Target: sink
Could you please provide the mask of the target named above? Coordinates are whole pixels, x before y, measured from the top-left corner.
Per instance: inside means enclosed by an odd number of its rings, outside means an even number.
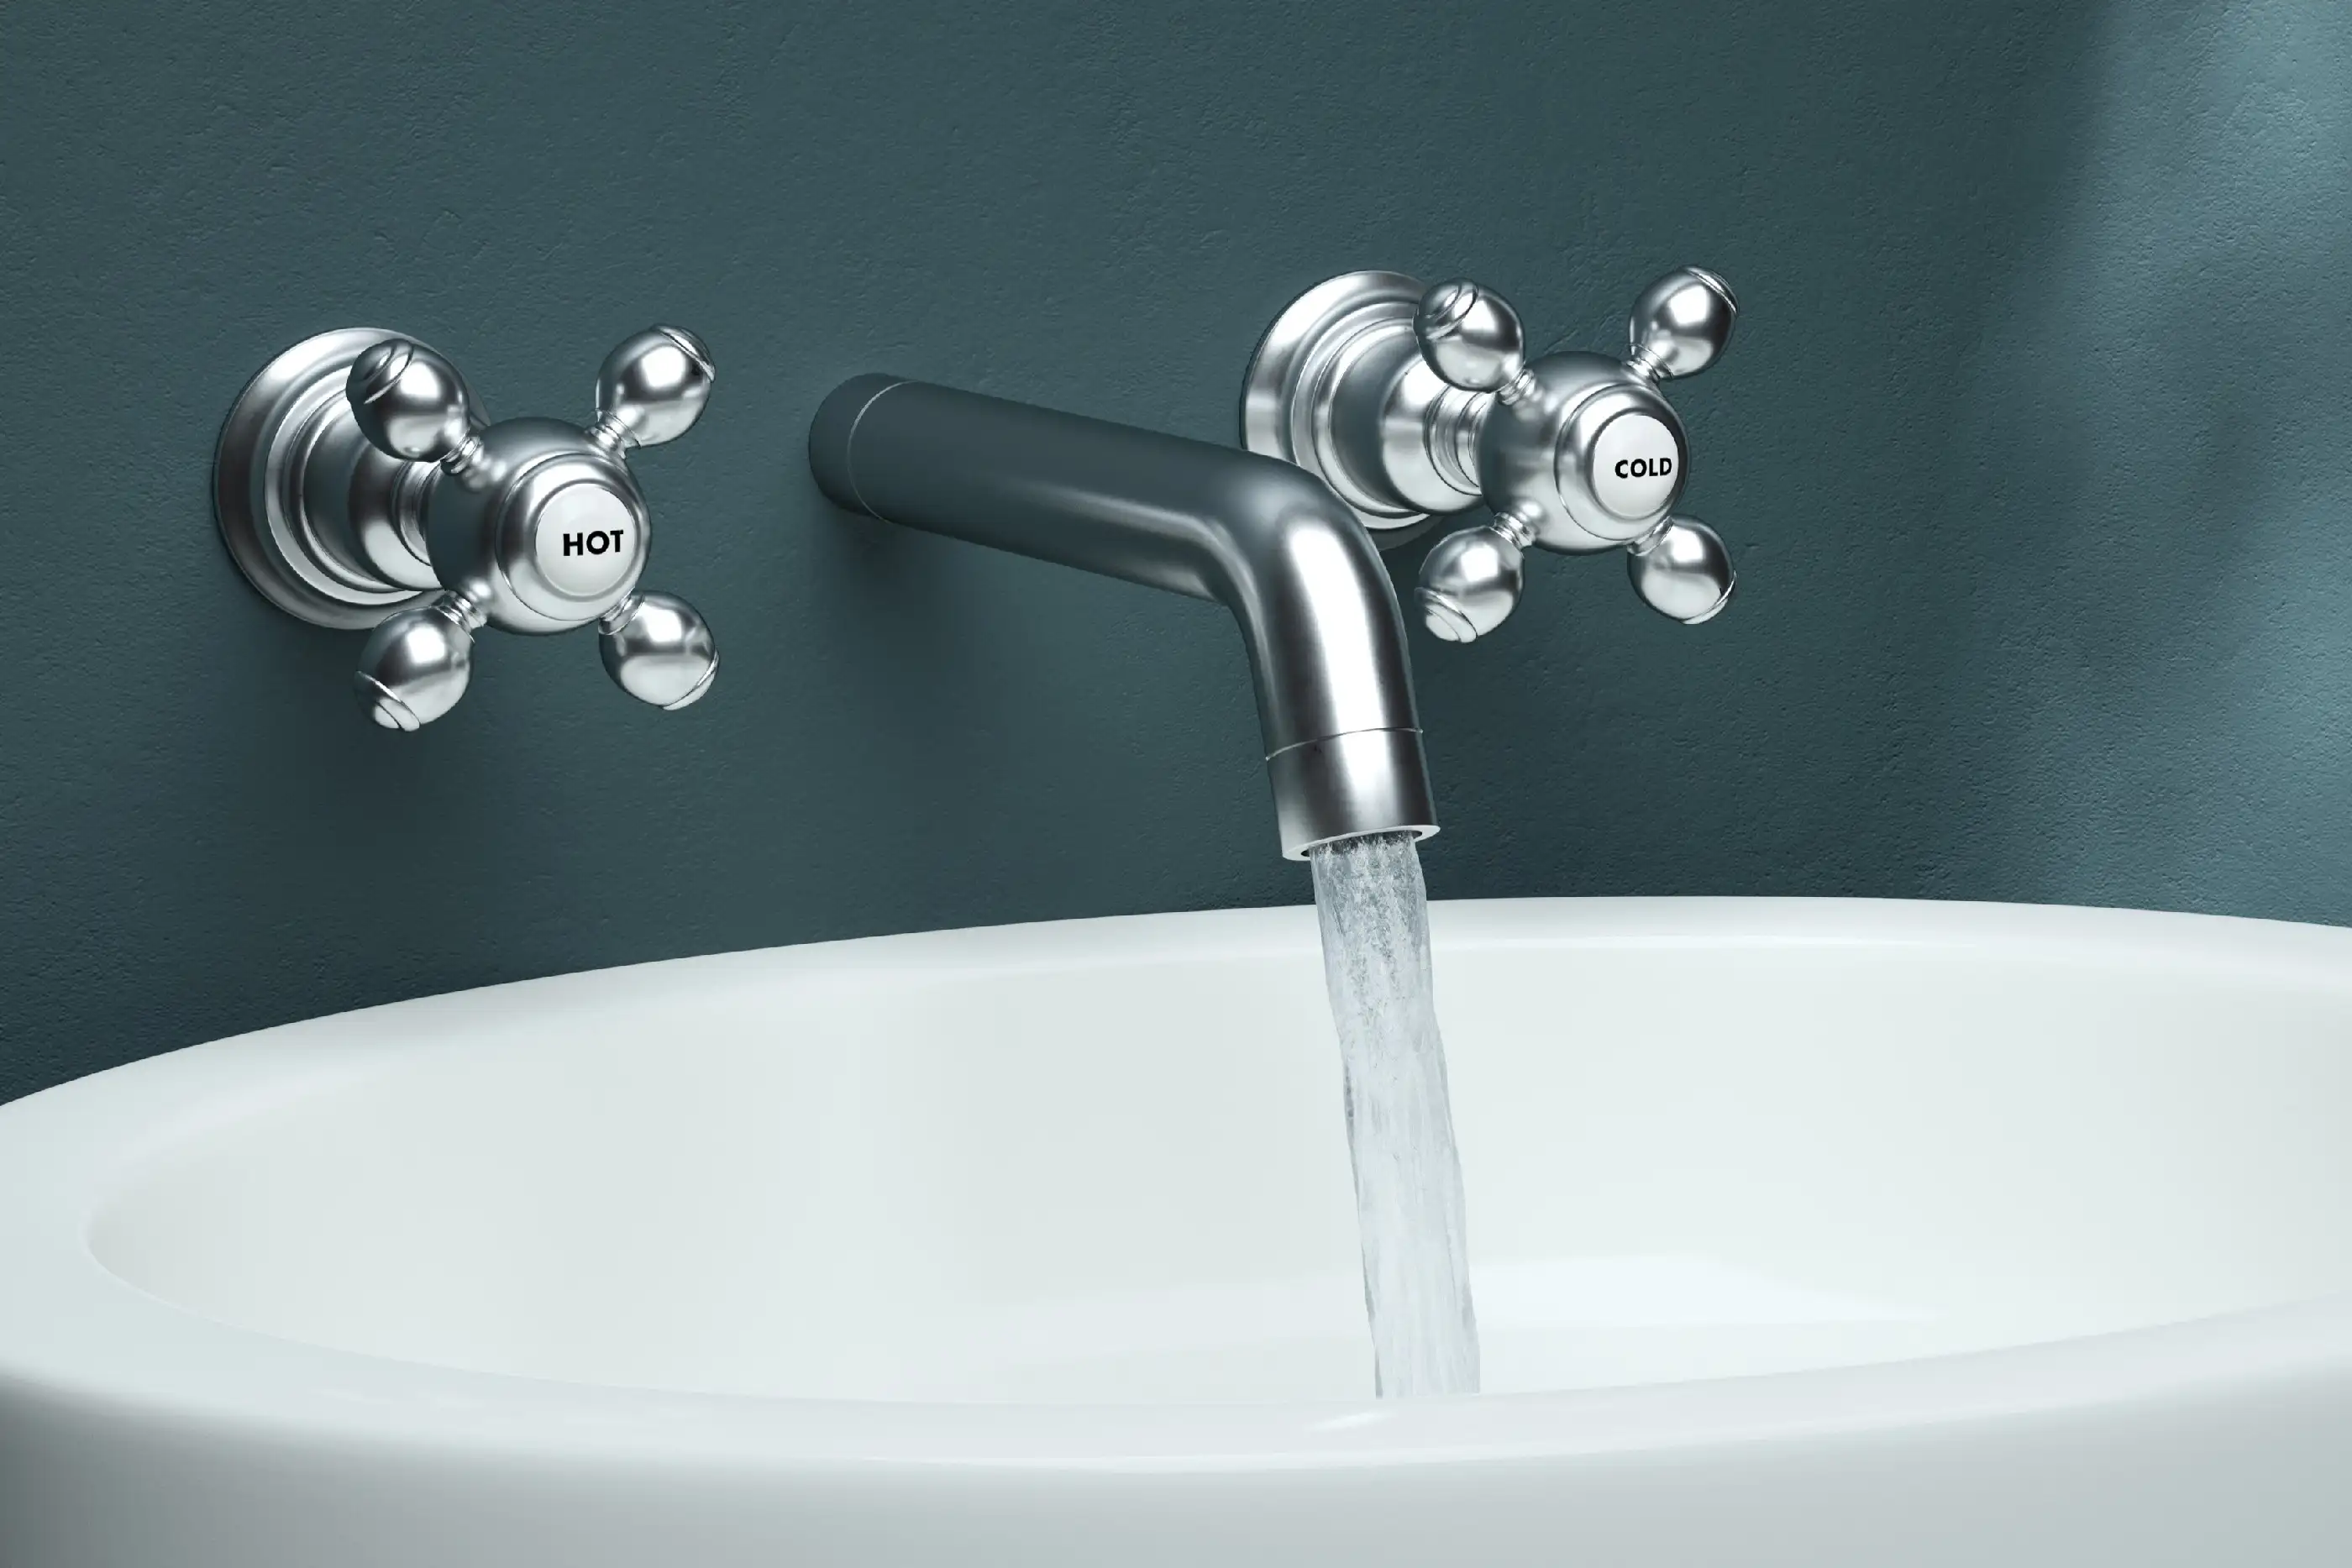
[[[1334,1048],[1309,910],[1228,911],[909,936],[658,963],[434,998],[263,1031],[117,1069],[0,1108],[0,1560],[14,1568],[450,1568],[454,1565],[1585,1563],[1660,1567],[2343,1563],[2352,1547],[2352,932],[2125,911],[1829,901],[1545,900],[1438,904],[1433,917],[1490,1393],[1472,1400],[1372,1401]]]

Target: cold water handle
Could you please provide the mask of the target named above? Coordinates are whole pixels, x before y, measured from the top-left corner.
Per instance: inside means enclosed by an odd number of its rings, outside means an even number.
[[[1705,370],[1726,347],[1738,309],[1730,287],[1711,271],[1684,267],[1655,281],[1635,301],[1624,358],[1570,350],[1529,359],[1518,314],[1495,290],[1464,279],[1427,286],[1397,273],[1360,272],[1331,278],[1293,301],[1263,340],[1245,384],[1243,434],[1250,447],[1298,464],[1326,479],[1384,547],[1415,537],[1433,518],[1485,505],[1493,518],[1443,538],[1427,555],[1415,599],[1426,626],[1441,639],[1464,643],[1495,630],[1518,602],[1530,546],[1570,554],[1624,549],[1634,589],[1654,611],[1688,624],[1710,620],[1727,603],[1736,579],[1723,541],[1702,523],[1673,514],[1690,468],[1685,432],[1660,383]]]
[[[1498,295],[1467,280],[1440,284],[1425,293],[1415,314],[1415,338],[1426,364],[1452,388],[1493,396],[1475,438],[1475,477],[1494,520],[1442,539],[1425,559],[1416,599],[1433,633],[1465,642],[1493,630],[1515,608],[1522,584],[1523,551],[1532,544],[1570,553],[1623,546],[1633,585],[1647,604],[1673,620],[1694,624],[1711,619],[1727,604],[1737,580],[1722,540],[1702,523],[1670,514],[1689,473],[1688,449],[1682,422],[1656,387],[1669,378],[1696,374],[1721,355],[1736,319],[1737,303],[1727,285],[1711,272],[1685,267],[1645,288],[1632,311],[1627,358],[1616,364],[1598,355],[1567,352],[1528,364],[1517,314]]]

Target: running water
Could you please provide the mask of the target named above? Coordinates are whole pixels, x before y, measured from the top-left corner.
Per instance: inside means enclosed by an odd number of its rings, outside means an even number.
[[[1359,1214],[1366,1297],[1373,1341],[1376,1392],[1383,1397],[1476,1393],[1478,1384],[1478,1342],[1468,1279],[1463,1183],[1450,1113],[1444,1049],[1433,1007],[1425,890],[1413,836],[1400,833],[1360,836],[1310,850],[1329,997],[1345,1073],[1345,1105]]]

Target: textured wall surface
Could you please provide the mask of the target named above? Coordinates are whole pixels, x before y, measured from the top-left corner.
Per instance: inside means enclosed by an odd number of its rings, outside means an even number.
[[[799,455],[806,418],[838,378],[883,368],[1208,438],[1231,438],[1239,374],[1264,323],[1304,285],[1358,266],[1479,277],[1517,300],[1538,340],[1614,345],[1637,287],[1684,260],[1725,271],[1747,310],[1724,364],[1676,392],[1696,449],[1687,509],[1725,531],[1744,577],[1734,613],[1688,632],[1642,611],[1612,559],[1535,561],[1528,604],[1500,636],[1466,651],[1413,640],[1446,832],[1427,853],[1437,894],[1853,893],[2133,904],[2330,920],[2352,916],[2352,8],[2278,1],[1885,5],[1805,0],[1721,4],[636,5],[603,20],[570,5],[202,5],[13,0],[0,13],[0,525],[10,583],[0,627],[0,1097],[221,1033],[400,997],[585,967],[886,930],[1306,898],[1304,871],[1277,859],[1239,642],[1213,608],[842,517],[815,496]],[[351,323],[409,330],[453,355],[492,412],[582,414],[607,344],[656,319],[702,333],[722,378],[702,426],[642,465],[659,528],[650,582],[694,599],[719,631],[726,669],[709,701],[664,716],[611,689],[589,638],[488,638],[467,704],[418,737],[373,730],[346,691],[357,640],[290,622],[242,585],[214,533],[206,478],[216,424],[247,375],[296,338]]]

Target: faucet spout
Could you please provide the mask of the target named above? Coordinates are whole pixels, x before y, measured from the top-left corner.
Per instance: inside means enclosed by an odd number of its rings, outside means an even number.
[[[1276,458],[910,381],[870,374],[844,382],[824,402],[810,430],[810,460],[821,489],[837,504],[889,521],[1215,601],[1234,614],[1249,653],[1284,854],[1300,860],[1315,845],[1374,832],[1434,833],[1436,828],[1397,600],[1377,551],[1347,507],[1318,478]]]

